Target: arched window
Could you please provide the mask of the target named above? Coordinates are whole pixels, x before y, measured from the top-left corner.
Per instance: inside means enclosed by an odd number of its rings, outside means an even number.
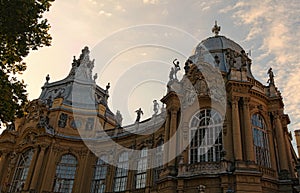
[[[256,163],[261,166],[270,168],[271,166],[269,148],[269,146],[267,134],[267,128],[264,120],[262,116],[258,114],[254,114],[252,117],[252,119],[253,137],[254,147],[255,151]]]
[[[220,161],[221,157],[222,145],[222,118],[219,112],[212,109],[204,109],[194,114],[190,122],[190,138],[191,140],[189,154],[190,163],[205,162],[213,162]]]
[[[162,140],[160,140],[157,145],[156,149],[156,153],[154,157],[155,162],[155,166],[156,166],[158,167],[154,168],[154,183],[159,179],[159,175],[163,167],[163,157],[164,141]]]
[[[128,159],[128,152],[124,152],[119,155],[118,160],[117,166],[114,179],[114,191],[117,192],[125,191],[127,183],[128,171],[129,164]]]
[[[108,158],[108,156],[106,155],[104,155],[97,159],[97,162],[95,166],[94,174],[92,182],[91,193],[104,193],[105,191],[105,180],[107,172],[108,166],[107,162]]]
[[[12,192],[12,193],[21,191],[24,185],[27,178],[28,173],[30,165],[32,160],[33,154],[33,149],[30,149],[24,152],[25,153],[20,154],[18,162],[13,179],[11,189],[10,187],[10,192]]]
[[[70,154],[66,154],[62,156],[61,159],[56,168],[56,172],[54,184],[54,192],[65,193],[72,193],[73,186],[75,178],[76,171],[77,165],[77,161],[76,157]]]
[[[148,153],[148,149],[146,148],[142,148],[140,151],[140,156],[137,162],[136,180],[136,189],[145,188],[146,184],[147,170],[147,165]]]

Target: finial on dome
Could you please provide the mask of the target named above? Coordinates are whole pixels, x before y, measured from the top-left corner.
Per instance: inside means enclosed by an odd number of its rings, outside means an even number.
[[[217,21],[215,19],[215,24],[213,28],[212,27],[212,32],[215,33],[215,36],[218,36],[219,33],[221,29],[221,28],[222,27],[217,25]]]

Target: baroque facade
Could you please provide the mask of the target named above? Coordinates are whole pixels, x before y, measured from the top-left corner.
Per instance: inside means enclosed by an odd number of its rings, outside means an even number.
[[[104,89],[94,83],[97,77],[91,73],[95,63],[89,59],[89,51],[86,46],[78,59],[74,58],[70,72],[63,80],[51,82],[48,75],[39,98],[30,102],[26,109],[26,115],[16,121],[0,135],[0,192],[77,193],[108,193],[117,192],[128,193],[132,192],[141,193],[231,193],[285,193],[298,192],[297,157],[291,143],[292,137],[287,126],[290,121],[288,115],[284,113],[284,106],[281,95],[275,84],[272,69],[268,70],[269,80],[267,86],[255,79],[251,71],[252,62],[241,46],[224,36],[219,35],[220,27],[215,25],[213,29],[215,35],[204,40],[196,47],[195,52],[186,62],[184,66],[185,75],[178,81],[176,74],[180,68],[178,63],[174,62],[174,66],[170,72],[167,92],[161,100],[165,105],[158,114],[156,105],[153,117],[143,121],[138,117],[133,125],[121,126],[122,118],[119,111],[115,114],[108,108],[109,84]]]

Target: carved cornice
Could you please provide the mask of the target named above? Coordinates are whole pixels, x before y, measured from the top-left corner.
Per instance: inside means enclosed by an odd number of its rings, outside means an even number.
[[[167,93],[167,95],[162,98],[161,101],[162,102],[166,104],[167,104],[169,100],[174,99],[179,100],[178,97],[177,93],[173,91],[171,91]]]
[[[247,91],[247,94],[253,86],[253,83],[249,82],[244,82],[232,80],[228,80],[225,85],[226,89],[229,93],[229,91],[233,92],[239,92],[241,91],[237,89],[242,89]]]

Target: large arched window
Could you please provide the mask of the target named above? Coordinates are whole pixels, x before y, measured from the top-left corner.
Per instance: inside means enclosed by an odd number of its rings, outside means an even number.
[[[269,148],[269,146],[267,134],[267,128],[264,120],[262,116],[258,114],[254,114],[252,117],[252,119],[253,137],[254,147],[255,151],[256,163],[261,166],[270,168],[271,166]]]
[[[106,155],[104,155],[97,159],[97,162],[95,166],[94,174],[92,182],[91,191],[91,193],[104,193],[105,191],[105,180],[107,172],[108,166],[107,162],[108,158],[108,156]]]
[[[75,178],[76,171],[77,165],[77,161],[76,157],[70,154],[66,154],[62,156],[61,159],[56,168],[56,172],[54,184],[54,192],[65,193],[72,193],[73,186]]]
[[[119,155],[118,160],[117,166],[114,179],[114,191],[117,192],[125,191],[127,183],[128,171],[129,164],[128,159],[128,152],[124,152]]]
[[[136,189],[145,188],[146,184],[147,170],[147,165],[148,153],[148,149],[146,148],[142,148],[140,151],[140,156],[137,162],[136,180]]]
[[[222,145],[222,118],[219,112],[212,109],[204,109],[194,114],[190,122],[190,137],[191,141],[189,155],[190,163],[205,162],[213,162],[220,161],[221,157]]]
[[[12,192],[12,193],[21,191],[24,185],[27,178],[28,173],[30,165],[32,160],[33,154],[33,149],[30,149],[24,152],[25,153],[20,154],[18,162],[13,179],[11,189],[10,187],[10,192]]]

